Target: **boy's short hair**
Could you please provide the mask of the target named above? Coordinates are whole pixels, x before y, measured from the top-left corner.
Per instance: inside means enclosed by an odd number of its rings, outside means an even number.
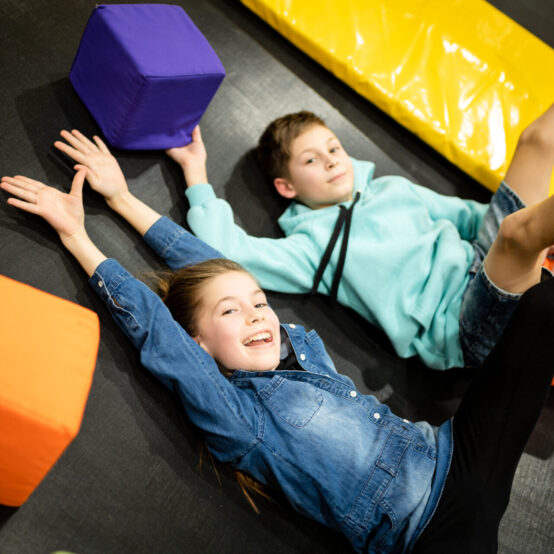
[[[300,111],[300,112],[288,114],[275,120],[270,123],[260,137],[256,151],[257,158],[262,170],[271,182],[277,177],[288,177],[288,164],[291,154],[290,150],[292,142],[297,137],[309,127],[316,125],[326,126],[324,120],[311,112],[307,111]]]

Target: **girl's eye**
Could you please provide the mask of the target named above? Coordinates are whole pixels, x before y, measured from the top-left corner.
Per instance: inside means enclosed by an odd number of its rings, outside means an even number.
[[[340,147],[339,146],[335,146],[330,149],[330,153],[335,153],[339,151],[340,149]]]
[[[305,163],[307,164],[311,164],[315,162],[315,158],[309,158],[311,159],[307,159]]]
[[[234,313],[236,310],[234,308],[230,308],[226,310],[221,314],[224,315],[228,315]]]

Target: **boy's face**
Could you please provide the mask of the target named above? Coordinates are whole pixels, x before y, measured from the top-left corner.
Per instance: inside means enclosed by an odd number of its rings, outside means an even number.
[[[278,318],[274,311],[269,307],[264,293],[249,274],[239,271],[230,271],[209,280],[203,289],[201,308],[197,319],[198,333],[194,340],[217,361],[228,370],[240,369],[252,371],[273,370],[280,362],[280,327]]]
[[[319,209],[351,200],[354,186],[354,173],[351,161],[338,139],[327,127],[319,125],[312,125],[292,141],[291,148],[291,155],[288,166],[290,176],[275,179],[274,183],[279,193],[286,198],[295,198],[312,209]]]

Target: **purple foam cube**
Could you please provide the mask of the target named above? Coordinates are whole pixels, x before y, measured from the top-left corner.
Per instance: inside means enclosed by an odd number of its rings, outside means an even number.
[[[206,39],[180,6],[161,4],[116,4],[97,6],[90,17],[85,30],[69,76],[74,88],[98,124],[110,144],[121,149],[164,149],[187,144],[191,141],[191,133],[201,118],[225,76],[225,71],[219,59]]]

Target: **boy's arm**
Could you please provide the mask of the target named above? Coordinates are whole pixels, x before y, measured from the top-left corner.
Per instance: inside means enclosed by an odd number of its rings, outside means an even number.
[[[193,232],[201,239],[225,255],[241,264],[257,278],[263,288],[289,293],[304,293],[311,290],[315,273],[320,260],[309,235],[297,233],[285,238],[276,239],[253,237],[249,235],[235,223],[231,206],[225,201],[216,197],[210,184],[200,184],[185,190],[190,204],[190,208],[187,215],[187,221]]]
[[[451,221],[457,228],[462,239],[470,241],[476,238],[488,205],[477,202],[473,200],[463,199],[458,197],[439,194],[421,185],[412,184],[414,192],[425,205],[431,218],[435,220],[444,219]]]
[[[310,291],[317,261],[310,240],[305,236],[294,236],[280,239],[258,238],[249,236],[234,223],[233,214],[229,204],[216,198],[207,180],[206,165],[207,154],[201,136],[200,128],[196,127],[192,135],[192,142],[187,146],[166,150],[169,157],[179,164],[183,172],[187,187],[186,193],[191,207],[187,215],[187,220],[195,235],[226,256],[240,263],[258,279],[262,287],[283,292],[297,293]],[[166,261],[172,257],[170,265],[182,263],[181,244],[177,240],[171,249],[166,249],[165,253]]]
[[[199,124],[194,129],[191,135],[192,140],[188,145],[181,147],[177,147],[166,150],[167,155],[173,160],[180,165],[184,175],[187,187],[191,187],[198,184],[208,182],[206,165],[207,157],[207,153],[202,139]]]

